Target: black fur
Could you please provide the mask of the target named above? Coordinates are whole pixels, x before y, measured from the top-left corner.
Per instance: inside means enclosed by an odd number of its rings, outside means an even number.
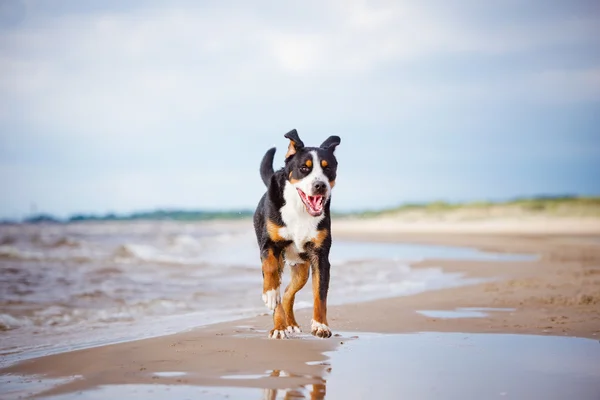
[[[264,184],[268,187],[271,178],[274,173],[273,166],[274,155],[276,151],[275,146],[267,151],[261,163],[260,168],[260,172],[261,178]]]
[[[298,152],[300,150],[305,146],[303,142],[299,137],[296,129],[293,129],[284,135],[284,137],[289,139],[294,142],[294,146]]]

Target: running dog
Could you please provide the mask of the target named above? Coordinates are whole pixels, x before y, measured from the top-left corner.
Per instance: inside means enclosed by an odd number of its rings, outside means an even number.
[[[311,269],[314,302],[311,334],[321,338],[328,338],[332,334],[327,321],[327,299],[330,277],[329,254],[332,242],[330,208],[331,192],[335,184],[338,163],[334,153],[341,140],[339,136],[330,136],[318,147],[305,147],[295,128],[283,136],[290,140],[285,159],[285,166],[274,172],[273,163],[276,148],[269,149],[263,157],[260,167],[260,175],[267,189],[259,202],[254,214],[253,220],[262,263],[263,285],[262,299],[273,312],[274,327],[268,336],[275,339],[287,338],[288,334],[301,332],[293,311],[295,295],[306,283]],[[291,280],[281,300],[280,289],[283,268],[286,263],[291,268]]]

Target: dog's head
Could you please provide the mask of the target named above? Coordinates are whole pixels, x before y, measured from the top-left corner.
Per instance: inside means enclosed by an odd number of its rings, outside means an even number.
[[[335,184],[338,162],[333,152],[342,140],[337,136],[331,136],[318,147],[305,147],[296,130],[295,129],[283,135],[290,140],[285,162],[285,171],[289,182],[294,186],[308,213],[313,216],[319,216],[323,213],[325,204],[330,199],[331,191]]]

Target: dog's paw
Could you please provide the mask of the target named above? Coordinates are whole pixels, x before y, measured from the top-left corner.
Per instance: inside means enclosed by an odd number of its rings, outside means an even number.
[[[299,326],[293,325],[291,325],[286,328],[286,332],[289,334],[295,334],[300,333],[302,332]]]
[[[263,293],[262,297],[265,304],[270,310],[275,310],[276,307],[280,302],[281,301],[279,289],[271,289],[264,293]]]
[[[327,325],[320,323],[314,320],[312,320],[311,331],[312,335],[322,338],[327,338],[331,337],[332,333],[330,329]]]
[[[285,330],[281,330],[274,329],[269,332],[269,338],[274,339],[286,339],[288,338],[287,334]]]

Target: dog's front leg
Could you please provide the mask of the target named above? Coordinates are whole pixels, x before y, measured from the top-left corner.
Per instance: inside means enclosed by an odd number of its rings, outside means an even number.
[[[330,337],[332,334],[327,321],[327,296],[329,287],[330,273],[329,253],[324,249],[320,249],[312,258],[312,280],[314,304],[313,309],[313,316],[311,329],[311,333],[317,337],[326,338]]]
[[[262,260],[263,286],[263,300],[267,306],[274,311],[273,317],[274,323],[274,328],[269,332],[269,337],[277,339],[282,339],[287,337],[285,332],[286,328],[285,322],[286,322],[285,314],[281,302],[280,291],[281,277],[283,266],[283,261],[281,255],[281,250],[274,248],[269,248],[263,251]]]
[[[279,249],[271,248],[267,248],[261,253],[262,264],[263,286],[263,292],[262,297],[265,304],[270,310],[275,310],[277,305],[280,303],[280,290],[282,267],[282,262]]]

